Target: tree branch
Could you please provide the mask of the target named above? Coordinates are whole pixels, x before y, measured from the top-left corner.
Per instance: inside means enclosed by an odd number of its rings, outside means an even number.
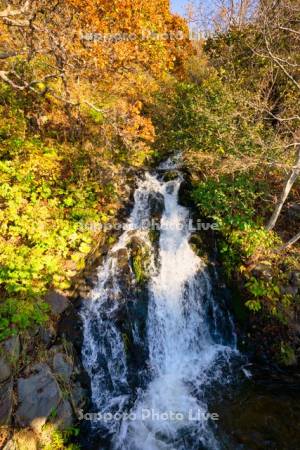
[[[300,232],[297,234],[285,244],[281,247],[280,248],[279,250],[282,251],[286,249],[295,243],[300,239]]]
[[[269,43],[266,37],[265,36],[265,41],[268,53],[275,63],[283,70],[286,75],[293,83],[300,91],[300,85],[286,69],[282,63],[280,61],[272,52],[270,48]]]
[[[280,26],[279,28],[283,30],[291,32],[300,36],[300,31],[297,31],[287,27]]]
[[[272,230],[275,226],[282,209],[291,189],[298,176],[300,172],[300,146],[296,146],[298,147],[297,151],[297,155],[295,164],[290,173],[287,179],[279,200],[277,204],[270,220],[266,227],[267,230]]]

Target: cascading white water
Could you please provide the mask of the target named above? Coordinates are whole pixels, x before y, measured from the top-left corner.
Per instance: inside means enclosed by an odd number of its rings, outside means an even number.
[[[193,251],[189,243],[191,232],[188,227],[189,211],[178,204],[178,192],[182,180],[180,176],[171,181],[161,181],[158,175],[147,174],[145,180],[141,181],[135,193],[135,203],[125,231],[99,270],[99,281],[90,302],[85,302],[82,312],[84,330],[83,363],[90,377],[94,410],[101,413],[101,420],[107,412],[113,415],[111,419],[94,422],[93,427],[110,438],[110,448],[123,450],[204,449],[214,450],[220,448],[214,432],[215,425],[208,417],[206,390],[214,380],[220,381],[225,380],[224,368],[229,368],[231,356],[236,353],[235,340],[229,315],[220,308],[213,295],[211,281],[206,265]],[[123,336],[115,319],[121,304],[129,300],[132,295],[131,289],[122,285],[122,274],[118,262],[120,251],[124,253],[133,235],[138,236],[147,247],[152,248],[149,231],[141,228],[151,215],[150,198],[154,193],[164,199],[164,210],[161,218],[158,251],[158,258],[154,259],[154,250],[152,249],[151,276],[147,286],[148,300],[145,337],[140,334],[132,321],[132,333],[134,344],[147,347],[147,358],[143,369],[137,367],[136,386],[132,385],[128,367],[128,356]],[[136,286],[134,274],[131,269],[129,274],[132,290]],[[224,328],[230,331],[224,334]],[[167,164],[164,169],[171,168]]]

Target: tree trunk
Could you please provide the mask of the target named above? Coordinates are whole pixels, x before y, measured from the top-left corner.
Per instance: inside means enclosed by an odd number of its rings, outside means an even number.
[[[266,227],[267,230],[272,230],[276,224],[279,216],[286,200],[292,187],[298,176],[300,172],[300,145],[297,145],[297,155],[295,164],[290,173],[287,179],[279,200],[276,206],[272,216],[269,222]]]

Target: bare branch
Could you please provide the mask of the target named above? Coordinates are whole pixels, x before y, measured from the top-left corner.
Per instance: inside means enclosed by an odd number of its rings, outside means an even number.
[[[12,57],[16,56],[25,52],[9,51],[5,52],[7,53],[0,53],[0,60],[2,60]]]
[[[265,41],[268,53],[275,63],[283,70],[286,75],[293,83],[300,91],[300,85],[286,69],[282,63],[280,61],[272,52],[268,41],[266,37],[265,36]]]
[[[85,100],[83,103],[87,105],[94,110],[100,113],[102,113],[105,111],[102,109],[100,109],[96,107],[96,106],[89,102],[90,101]]]
[[[286,249],[296,243],[300,238],[300,232],[298,233],[285,244],[281,247],[280,247],[279,251],[282,251]]]
[[[270,220],[266,227],[267,230],[272,230],[275,226],[277,222],[279,216],[286,200],[295,182],[299,175],[300,171],[300,146],[297,146],[297,152],[296,161],[294,166],[291,170],[281,194],[280,198],[277,204]]]
[[[8,84],[13,88],[19,90],[23,90],[27,87],[25,86],[21,86],[14,83],[8,76],[10,72],[8,71],[0,71],[0,77],[4,82]]]
[[[297,31],[293,29],[286,27],[280,26],[279,28],[285,31],[288,31],[292,33],[296,34],[300,36],[300,31]]]

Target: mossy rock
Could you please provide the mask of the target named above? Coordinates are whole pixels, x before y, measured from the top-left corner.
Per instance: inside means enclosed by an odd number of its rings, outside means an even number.
[[[135,277],[137,284],[141,285],[145,284],[148,280],[150,275],[149,271],[150,261],[150,250],[147,244],[141,240],[138,236],[133,236],[129,245],[128,246],[131,251],[131,255],[132,267]]]
[[[177,171],[169,171],[165,173],[164,172],[163,178],[162,176],[163,180],[163,181],[167,182],[171,181],[176,180],[179,176]]]

